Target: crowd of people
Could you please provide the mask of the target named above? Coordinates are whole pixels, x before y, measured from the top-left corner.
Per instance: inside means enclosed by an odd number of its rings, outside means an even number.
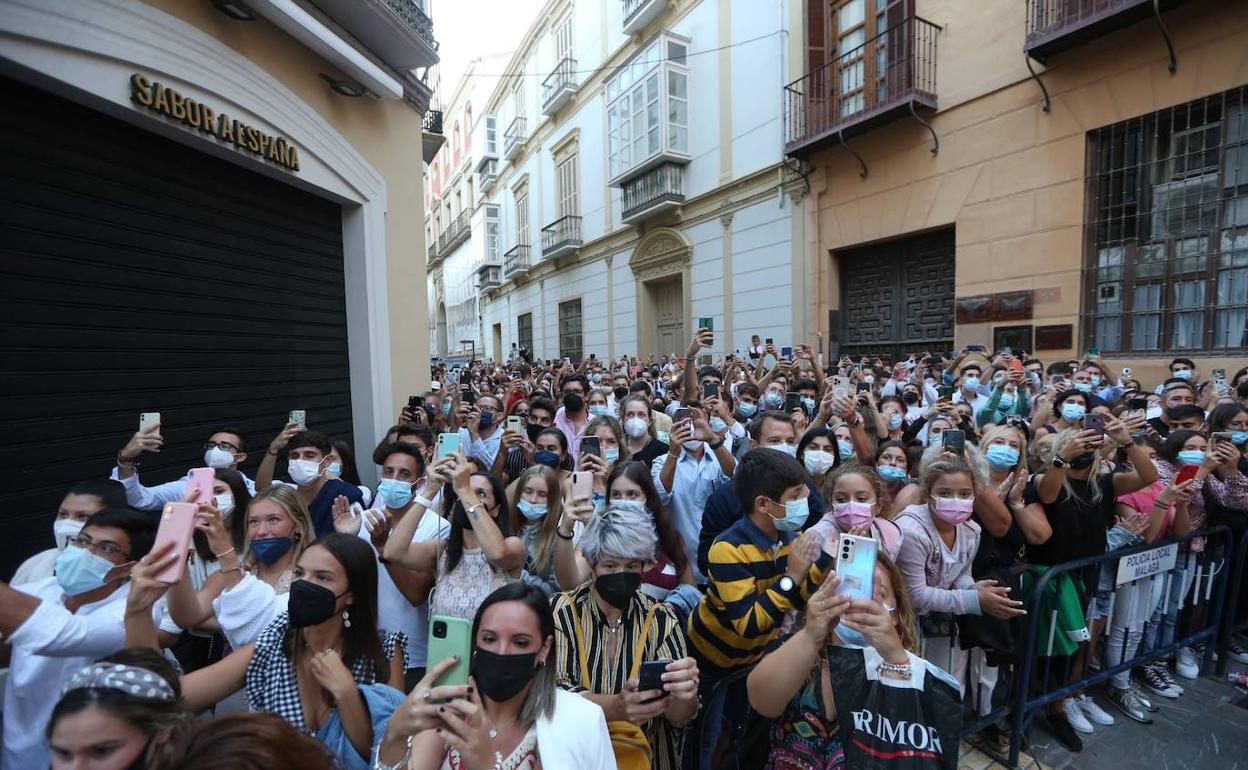
[[[10,660],[4,702],[3,768],[466,768],[477,770],[719,767],[722,760],[779,770],[846,767],[845,667],[900,687],[947,681],[970,723],[997,712],[1017,683],[1029,584],[1055,565],[1227,524],[1232,540],[1191,540],[1167,579],[1116,584],[1108,567],[1050,582],[1058,628],[1045,636],[1048,675],[1072,684],[1091,669],[1162,652],[1208,621],[1192,587],[1248,528],[1248,369],[1205,379],[1191,360],[1175,358],[1164,381],[1145,383],[1095,357],[1046,362],[1015,351],[922,352],[891,362],[872,357],[824,362],[806,345],[780,349],[755,337],[746,354],[709,361],[714,333],[702,327],[684,357],[478,362],[452,368],[435,361],[430,390],[412,396],[371,455],[380,482],[364,485],[350,444],[292,420],[266,446],[228,426],[206,435],[203,464],[212,471],[212,500],[195,499],[193,476],[150,486],[141,477],[141,460],[163,446],[159,423],[142,428],[118,452],[111,479],[87,479],[68,490],[52,524],[54,546],[28,560],[0,590],[0,644]],[[1141,723],[1199,673],[1200,648],[1183,647],[1049,706],[1046,726],[1069,751],[1120,715]],[[194,501],[194,538],[187,552],[158,539],[162,509]],[[435,656],[455,627],[465,629],[464,655]],[[847,544],[861,544],[870,562],[850,577]],[[1248,663],[1242,640],[1230,637],[1227,654]],[[998,722],[982,732],[998,748],[1006,737]]]

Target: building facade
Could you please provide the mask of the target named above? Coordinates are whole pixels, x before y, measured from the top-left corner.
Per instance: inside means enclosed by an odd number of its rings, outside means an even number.
[[[168,481],[203,463],[203,443],[215,425],[234,425],[249,436],[250,474],[292,409],[305,409],[309,426],[351,443],[365,458],[409,394],[428,385],[423,252],[422,119],[431,97],[426,75],[438,59],[430,20],[420,0],[0,0],[0,87],[5,93],[0,130],[6,150],[0,223],[6,339],[4,428],[17,458],[4,500],[4,575],[24,555],[47,546],[49,517],[73,482],[107,476],[114,457],[137,427],[140,412],[160,412],[164,450],[144,458],[144,482]]]
[[[751,334],[774,338],[779,346],[807,338],[801,290],[803,180],[782,159],[782,100],[776,95],[786,81],[789,31],[801,15],[798,0],[770,4],[704,0],[550,0],[523,37],[473,119],[493,127],[472,136],[478,175],[474,189],[483,245],[476,250],[477,330],[447,303],[448,350],[467,355],[469,346],[498,361],[515,345],[541,358],[683,353],[697,318],[713,318],[717,355],[747,348]],[[443,269],[446,297],[452,297],[450,268]],[[474,344],[457,347],[458,328]],[[443,318],[435,305],[434,326]]]
[[[1196,358],[1204,376],[1215,366],[1236,370],[1248,361],[1248,102],[1248,4],[1201,0],[1154,3],[1141,0],[1036,0],[969,4],[953,0],[807,0],[788,45],[793,78],[785,87],[785,150],[810,180],[802,274],[805,313],[813,327],[826,329],[832,350],[852,353],[945,350],[975,342],[1026,349],[1049,361],[1079,355],[1091,349],[1155,382],[1175,355]]]

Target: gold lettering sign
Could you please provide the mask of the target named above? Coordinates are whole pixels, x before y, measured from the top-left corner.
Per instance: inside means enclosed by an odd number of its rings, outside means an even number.
[[[269,135],[262,130],[214,110],[136,72],[131,78],[131,98],[134,103],[180,123],[189,129],[215,137],[218,141],[292,171],[299,172],[299,162],[297,150],[293,143],[283,137]]]

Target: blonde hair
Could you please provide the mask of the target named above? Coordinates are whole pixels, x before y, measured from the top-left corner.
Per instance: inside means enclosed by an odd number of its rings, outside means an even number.
[[[248,506],[248,513],[258,502],[270,500],[276,503],[294,523],[294,529],[291,536],[294,542],[293,553],[293,561],[297,561],[302,552],[315,540],[315,533],[307,506],[292,487],[280,483],[276,483],[268,489],[257,493],[251,500]],[[250,548],[251,538],[247,536],[243,558],[243,564],[248,567],[254,567],[256,559]]]
[[[537,478],[545,483],[547,494],[547,513],[538,523],[532,552],[529,557],[534,573],[542,577],[551,573],[556,547],[556,529],[563,512],[561,493],[562,488],[559,473],[554,469],[541,465],[533,465],[522,472],[515,483],[510,509],[512,519],[510,528],[513,533],[522,533],[527,523],[518,509],[524,488],[531,479]]]
[[[991,427],[984,431],[978,443],[985,453],[992,442],[1009,434],[1014,434],[1020,442],[1019,459],[1014,467],[1016,471],[1028,472],[1028,449],[1027,438],[1021,429],[1013,425],[1003,424]]]
[[[1094,483],[1089,484],[1090,490],[1090,499],[1085,500],[1076,491],[1071,482],[1070,473],[1063,474],[1063,488],[1068,498],[1084,503],[1089,503],[1093,506],[1099,505],[1102,495],[1101,485],[1096,482],[1096,477],[1102,472],[1103,462],[1099,453],[1092,450],[1093,460],[1089,470],[1088,479]],[[1053,458],[1059,454],[1066,443],[1074,438],[1085,429],[1080,426],[1075,426],[1059,432],[1053,440],[1051,451],[1047,453],[1047,462],[1051,464]]]

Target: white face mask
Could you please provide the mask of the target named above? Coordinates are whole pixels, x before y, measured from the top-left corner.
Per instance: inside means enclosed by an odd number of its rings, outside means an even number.
[[[68,538],[78,535],[84,526],[86,521],[80,521],[69,519],[56,519],[53,526],[54,537],[57,549],[63,551],[67,546]]]
[[[804,454],[803,459],[807,472],[813,475],[821,475],[834,465],[835,457],[831,452],[808,450]]]
[[[319,462],[311,460],[304,460],[296,459],[288,461],[288,472],[291,479],[294,483],[301,487],[307,486],[315,482],[321,475]]]
[[[215,494],[215,505],[224,518],[230,516],[234,508],[234,496],[230,493]]]
[[[647,433],[648,425],[644,418],[634,417],[630,417],[625,420],[623,426],[626,434],[631,438],[639,438]]]
[[[695,451],[703,446],[704,442],[698,440],[682,441],[682,447],[687,451]]]
[[[217,470],[228,469],[235,462],[235,458],[233,454],[216,446],[206,450],[204,456],[204,462],[207,467]]]

